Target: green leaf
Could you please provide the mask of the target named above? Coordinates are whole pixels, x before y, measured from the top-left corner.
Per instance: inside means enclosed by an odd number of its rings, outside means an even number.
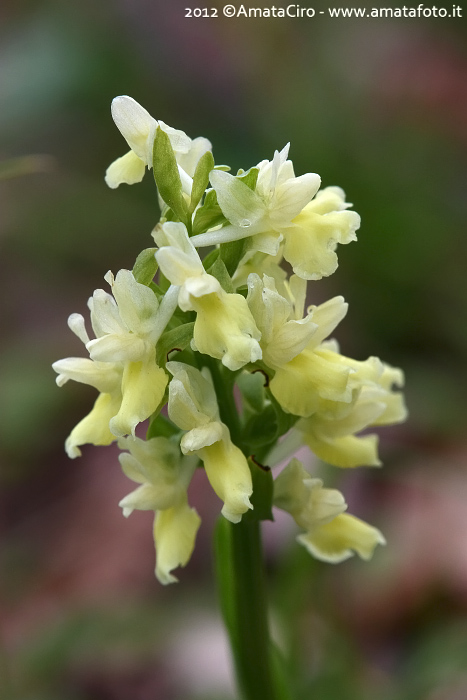
[[[288,413],[284,412],[280,405],[274,397],[270,391],[268,391],[269,399],[274,410],[277,424],[277,433],[276,438],[278,438],[287,432],[298,421],[298,416]]]
[[[179,326],[171,330],[164,332],[157,344],[157,348],[156,361],[159,366],[164,365],[167,360],[167,356],[170,351],[176,348],[183,351],[189,344],[193,336],[194,322],[190,322]]]
[[[160,302],[165,293],[162,290],[155,282],[151,281],[147,286],[152,289],[152,290],[156,295]]]
[[[247,422],[242,435],[244,441],[248,446],[253,453],[263,447],[271,445],[276,441],[280,434],[276,411],[270,403],[258,414],[254,414]]]
[[[188,213],[188,206],[182,192],[182,185],[178,169],[177,161],[168,136],[159,126],[156,132],[153,149],[153,163],[154,177],[160,194],[162,198],[170,207],[182,222],[187,223],[189,218]]]
[[[253,510],[244,515],[245,518],[253,518],[259,520],[274,520],[272,512],[273,490],[273,479],[271,469],[267,466],[259,464],[254,458],[250,457],[248,461],[252,477],[253,487],[253,493],[250,500],[253,506]]]
[[[203,265],[205,269],[206,270],[210,268],[215,262],[219,256],[220,254],[220,249],[218,248],[214,248],[214,249],[210,251],[208,255],[203,259]]]
[[[170,282],[160,270],[159,273],[159,283],[158,285],[163,294],[168,290],[170,286]]]
[[[196,212],[193,224],[193,236],[204,232],[213,227],[227,222],[218,203],[215,190],[209,190],[206,194],[203,204]]]
[[[237,178],[247,185],[251,190],[255,190],[259,172],[259,168],[254,167],[245,172],[242,170],[238,170]]]
[[[138,283],[149,286],[153,280],[158,268],[157,262],[155,258],[155,253],[158,249],[154,247],[155,248],[148,248],[143,250],[138,256],[133,267],[133,275]]]
[[[207,271],[210,274],[216,278],[220,283],[223,289],[228,293],[234,293],[235,291],[231,278],[223,261],[219,256]]]
[[[211,152],[207,151],[199,160],[194,173],[190,204],[189,209],[189,213],[192,214],[205,192],[205,191],[209,184],[209,174],[214,167],[214,159]]]
[[[172,423],[167,417],[160,413],[150,422],[146,438],[148,440],[154,437],[165,437],[169,438],[176,434],[180,432],[179,428]]]
[[[226,243],[222,243],[220,246],[220,254],[230,275],[233,276],[244,254],[246,243],[246,239],[242,239]]]
[[[244,371],[237,377],[236,382],[244,400],[250,410],[256,413],[261,413],[264,407],[265,393],[265,376],[259,371],[252,373]]]

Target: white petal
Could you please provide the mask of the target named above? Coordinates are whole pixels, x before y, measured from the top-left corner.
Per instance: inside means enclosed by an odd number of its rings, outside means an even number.
[[[168,410],[170,419],[179,427],[184,430],[190,430],[196,427],[218,420],[218,412],[217,401],[212,382],[204,376],[197,369],[179,362],[167,362],[166,367],[174,377],[169,385],[169,397]]]
[[[135,153],[140,158],[146,162],[147,148],[147,141],[151,131],[154,132],[157,127],[157,122],[142,106],[129,96],[118,96],[112,101],[111,110],[114,121],[130,147]]]
[[[117,305],[113,297],[102,289],[97,289],[89,300],[88,304],[91,314],[91,322],[96,338],[109,333],[119,334],[129,331],[124,325],[120,316]]]
[[[317,174],[313,173],[309,173],[296,178],[291,178],[279,186],[276,190],[273,202],[273,207],[270,211],[271,220],[281,225],[286,225],[299,213],[318,191],[321,180]]]
[[[207,152],[212,150],[212,145],[209,140],[203,137],[199,137],[192,140],[189,151],[183,154],[177,155],[177,162],[190,177],[193,177],[197,165],[201,157]]]
[[[121,318],[127,327],[134,333],[138,333],[143,336],[148,334],[154,325],[159,307],[159,303],[155,294],[150,288],[137,282],[132,273],[128,270],[120,270],[117,274],[112,289],[113,294],[117,302],[119,311]]]
[[[90,341],[86,346],[91,358],[96,361],[113,363],[122,362],[137,362],[144,358],[148,353],[148,343],[133,333],[128,333],[110,334],[110,333],[98,338]]]
[[[121,370],[120,366],[110,363],[103,363],[95,362],[87,358],[67,358],[53,363],[52,368],[62,377],[60,385],[63,385],[67,380],[72,380],[95,387],[99,392],[106,393],[111,393],[119,386],[121,379]]]
[[[281,366],[291,360],[303,350],[309,343],[318,329],[318,325],[313,321],[311,315],[304,319],[297,321],[291,320],[281,326],[278,331],[274,333],[271,345],[267,350],[264,357],[266,362],[276,366]]]
[[[309,312],[312,308],[312,317],[314,322],[318,325],[318,329],[314,334],[312,342],[313,347],[317,347],[322,341],[330,335],[347,313],[348,305],[342,296],[337,296],[316,307],[310,307]]]
[[[173,149],[178,156],[178,153],[184,154],[189,152],[192,144],[192,140],[188,137],[186,133],[181,130],[174,129],[166,124],[161,120],[158,121],[159,125],[162,130],[168,135]]]
[[[225,216],[234,226],[243,228],[247,231],[265,215],[266,211],[266,206],[259,196],[238,178],[228,173],[221,171],[213,170],[210,174],[210,181],[217,194],[217,198],[222,211]]]
[[[183,436],[180,445],[182,452],[185,454],[196,451],[213,444],[221,439],[223,434],[222,424],[216,421],[192,429]]]
[[[69,316],[68,321],[68,326],[77,337],[86,345],[87,342],[89,342],[89,338],[88,334],[86,330],[84,318],[81,314],[74,313]]]

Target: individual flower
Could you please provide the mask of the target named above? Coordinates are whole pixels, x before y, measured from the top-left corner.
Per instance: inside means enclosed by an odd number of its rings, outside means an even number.
[[[67,441],[67,452],[74,457],[80,454],[78,446],[89,442],[93,444],[109,444],[115,437],[134,432],[136,425],[150,416],[156,409],[163,398],[168,379],[166,373],[156,364],[155,346],[176,306],[178,289],[170,289],[160,305],[151,289],[137,282],[129,270],[120,270],[115,279],[110,271],[104,278],[111,284],[113,296],[100,289],[96,290],[88,302],[95,339],[90,339],[86,331],[84,319],[80,314],[73,314],[69,320],[69,325],[86,346],[91,359],[70,358],[54,363],[53,368],[58,373],[57,382],[60,386],[70,379],[94,386],[100,393],[93,410],[72,432]]]
[[[168,319],[161,314],[162,309],[155,295],[150,288],[137,282],[129,270],[120,270],[115,279],[110,272],[105,279],[111,284],[113,297],[102,290],[97,290],[90,300],[91,320],[96,337],[88,342],[86,346],[92,360],[123,363],[122,391],[122,403],[119,411],[110,423],[110,430],[119,437],[129,433],[133,434],[137,424],[150,416],[157,408],[163,396],[168,380],[164,370],[157,365],[155,355],[155,345],[161,334]],[[170,300],[166,295],[165,302]]]
[[[216,278],[206,272],[195,248],[189,238],[184,224],[169,222],[158,228],[153,235],[159,248],[155,255],[163,274],[175,285],[180,287],[178,303],[183,311],[194,310],[197,314],[194,328],[192,348],[202,353],[221,360],[224,365],[234,371],[261,358],[262,352],[259,344],[260,334],[244,297],[239,294],[226,293]]]
[[[347,559],[356,553],[363,559],[370,559],[377,544],[385,544],[385,539],[380,531],[357,518],[344,512],[348,508],[341,493],[335,489],[324,488],[321,479],[312,479],[299,460],[293,458],[274,481],[274,505],[290,513],[299,526],[307,532],[298,536],[297,540],[316,558],[331,563],[338,563]]]
[[[107,445],[115,440],[115,436],[110,430],[109,425],[110,421],[118,412],[121,406],[122,400],[121,386],[122,382],[123,367],[121,363],[111,363],[99,362],[86,358],[77,358],[73,357],[57,361],[53,364],[53,368],[58,374],[56,379],[58,386],[62,386],[71,379],[94,387],[99,391],[99,395],[90,413],[77,424],[65,441],[65,450],[70,458],[75,458],[81,455],[79,447],[84,444]],[[86,344],[89,340],[84,325],[84,318],[78,314],[73,314],[69,317],[68,324],[72,331]]]
[[[295,273],[304,279],[319,279],[333,273],[337,267],[337,256],[335,252],[338,243],[345,244],[357,239],[355,233],[360,225],[360,216],[355,212],[346,210],[353,205],[345,202],[345,194],[340,187],[328,187],[319,191],[320,177],[312,172],[295,178],[292,162],[287,160],[288,150],[288,145],[280,153],[276,151],[272,161],[263,161],[257,166],[258,176],[254,191],[239,177],[220,171],[214,171],[209,175],[220,206],[230,225],[219,230],[195,236],[193,241],[196,246],[214,244],[249,237],[248,250],[253,253],[259,251],[269,255],[277,255],[280,243],[284,239],[283,256],[292,266]]]
[[[183,454],[197,454],[203,461],[207,476],[215,492],[224,503],[222,510],[224,517],[234,523],[239,522],[243,514],[252,508],[249,498],[253,492],[251,474],[246,458],[238,447],[232,443],[228,427],[220,421],[216,396],[209,372],[205,367],[202,372],[184,363],[174,362],[167,362],[167,368],[173,376],[169,386],[169,395],[168,410],[170,419],[180,428],[186,431],[180,443]]]
[[[353,397],[350,403],[322,401],[317,412],[311,416],[300,420],[295,427],[301,434],[303,440],[319,458],[333,465],[341,467],[380,466],[381,462],[378,455],[378,435],[368,434],[361,436],[355,434],[369,427],[399,423],[406,419],[407,413],[402,393],[393,389],[403,387],[403,375],[401,370],[388,366],[373,356],[364,362],[360,362],[347,358],[341,358],[344,363],[354,369],[350,382],[353,388]]]
[[[253,273],[248,280],[248,305],[262,334],[261,343],[264,362],[275,372],[269,384],[272,394],[286,412],[303,417],[310,416],[318,410],[320,400],[324,399],[349,403],[353,397],[349,379],[354,370],[343,362],[337,354],[328,350],[323,342],[333,331],[347,312],[347,305],[342,297],[338,296],[318,306],[310,306],[306,318],[296,318],[304,302],[304,283],[293,277],[289,286],[300,298],[300,304],[295,304],[277,292],[273,279],[264,275],[262,280]]]
[[[207,150],[211,150],[211,145],[209,141],[201,137],[192,141],[183,131],[174,129],[160,120],[156,120],[140,105],[133,98],[126,96],[118,96],[112,101],[111,110],[114,121],[127,142],[131,149],[128,153],[114,161],[107,169],[105,179],[108,186],[114,189],[123,183],[134,184],[142,180],[146,167],[151,170],[153,163],[153,145],[158,126],[168,135],[178,163],[183,187],[187,194],[191,193],[192,179],[198,160]]]
[[[185,566],[189,560],[194,549],[195,537],[201,521],[195,509],[188,507],[187,490],[196,466],[197,459],[192,457],[183,457],[178,447],[166,438],[158,437],[145,441],[135,437],[119,439],[119,446],[129,451],[121,454],[119,458],[124,473],[140,486],[120,501],[124,516],[128,517],[133,510],[151,510],[155,512],[154,529],[154,539],[156,550],[156,575],[159,581],[164,584],[176,582],[177,578],[170,572],[179,566]]]
[[[216,193],[221,210],[231,224],[215,232],[203,234],[193,237],[193,241],[196,246],[209,245],[255,236],[254,249],[270,254],[277,254],[283,231],[289,227],[292,221],[310,201],[320,186],[320,177],[312,172],[296,178],[292,162],[287,159],[289,144],[280,152],[276,151],[272,161],[265,160],[257,165],[258,175],[254,191],[239,178],[223,171],[215,170],[210,173],[211,183]]]

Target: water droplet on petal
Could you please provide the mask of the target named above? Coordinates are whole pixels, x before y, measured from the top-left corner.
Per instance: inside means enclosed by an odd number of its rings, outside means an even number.
[[[242,219],[239,223],[240,227],[245,228],[247,228],[251,226],[251,221],[248,219]]]

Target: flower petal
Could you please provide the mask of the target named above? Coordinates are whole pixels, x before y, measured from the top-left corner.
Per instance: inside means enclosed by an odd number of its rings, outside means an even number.
[[[149,360],[144,362],[131,362],[126,364],[123,375],[122,384],[122,401],[120,409],[110,422],[110,430],[114,435],[119,437],[128,434],[133,434],[137,424],[147,419],[158,407],[163,397],[168,378],[163,369],[157,366],[155,360]]]
[[[157,122],[143,107],[132,98],[128,96],[119,96],[113,99],[111,106],[111,111],[114,122],[134,153],[147,164],[147,141],[152,131],[153,135],[157,127]]]
[[[351,402],[352,394],[349,384],[349,376],[352,370],[335,362],[330,361],[323,353],[305,350],[288,363],[277,369],[274,377],[270,383],[271,391],[284,410],[295,415],[306,417],[318,411],[320,398],[329,399],[333,401]]]
[[[77,424],[70,434],[65,443],[65,450],[70,458],[74,458],[82,455],[78,447],[84,444],[103,445],[108,445],[115,440],[115,435],[109,430],[109,422],[119,409],[121,399],[118,394],[113,394],[101,393],[98,397],[91,412]]]
[[[362,466],[382,466],[378,456],[378,436],[374,435],[367,435],[362,437],[358,437],[354,435],[347,435],[343,437],[331,438],[314,433],[307,433],[303,435],[304,441],[310,448],[318,458],[332,465],[344,468],[350,468]]]
[[[56,382],[61,386],[69,380],[77,381],[95,387],[100,393],[112,393],[119,387],[121,380],[121,367],[113,363],[99,363],[87,358],[68,358],[54,362],[52,367],[59,375]]]
[[[112,286],[112,292],[116,300],[120,317],[129,330],[135,334],[148,335],[151,331],[156,321],[159,308],[159,303],[155,294],[149,287],[136,281],[132,273],[128,270],[122,269],[117,274]]]
[[[188,502],[184,501],[175,507],[157,512],[154,525],[154,538],[156,550],[156,576],[163,585],[179,580],[170,572],[179,566],[185,566],[188,562],[194,549],[195,539],[201,520],[195,509],[189,507]]]
[[[375,547],[379,544],[385,545],[386,541],[384,537],[378,529],[349,514],[341,514],[330,522],[323,525],[314,531],[297,536],[298,541],[306,547],[312,555],[321,560],[332,563],[338,563],[351,557],[356,553],[363,559],[367,560],[372,557]]]
[[[144,176],[146,168],[145,162],[138,157],[131,149],[128,153],[112,162],[106,171],[105,178],[105,182],[110,188],[115,189],[121,184],[135,184],[141,182]]]
[[[148,343],[133,333],[109,333],[99,338],[91,340],[86,346],[92,360],[109,363],[128,362],[137,362],[147,355],[148,351]]]
[[[210,180],[213,187],[216,192],[219,205],[225,217],[236,227],[242,228],[246,231],[259,222],[266,213],[266,206],[259,196],[238,178],[226,172],[217,170],[213,170],[210,174]]]
[[[277,187],[270,211],[270,216],[275,225],[282,227],[290,223],[293,218],[298,215],[309,202],[319,189],[321,178],[316,173],[308,173],[298,177],[294,177],[287,180]]]
[[[197,314],[194,329],[193,344],[199,352],[221,360],[224,365],[233,371],[239,369],[249,362],[254,362],[262,357],[262,351],[258,341],[261,335],[255,323],[245,298],[239,294],[228,294],[221,289],[218,293],[209,294],[196,298],[192,296],[192,305]]]
[[[240,449],[231,442],[228,429],[224,424],[223,429],[224,434],[222,439],[200,450],[199,454],[203,461],[208,478],[212,487],[217,495],[224,503],[222,510],[224,517],[234,523],[238,523],[245,512],[253,507],[248,499],[253,491],[251,473],[246,459]]]
[[[219,417],[216,396],[209,373],[204,376],[200,371],[186,364],[172,361],[167,363],[166,368],[174,376],[169,385],[169,394],[168,411],[170,419],[179,427],[184,430],[188,430],[217,421]]]

